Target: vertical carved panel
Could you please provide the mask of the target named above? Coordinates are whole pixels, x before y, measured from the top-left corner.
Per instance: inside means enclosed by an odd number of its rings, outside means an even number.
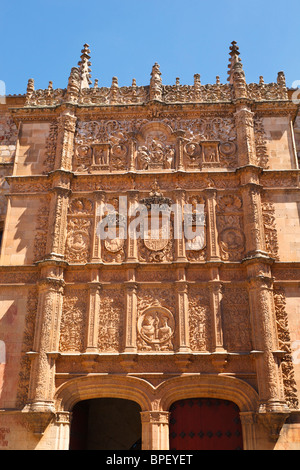
[[[190,286],[188,295],[189,303],[189,319],[190,341],[190,347],[192,351],[199,351],[203,352],[212,350],[212,329],[210,309],[210,300],[209,291],[205,289],[194,286]]]
[[[123,346],[124,324],[125,302],[123,290],[121,288],[105,289],[101,290],[99,327],[98,346],[99,352],[121,352]]]
[[[88,289],[79,289],[67,288],[65,292],[60,333],[60,341],[59,350],[62,352],[84,352],[85,342],[86,322],[88,303]]]
[[[250,316],[249,305],[249,299],[247,290],[243,288],[233,287],[225,287],[223,297],[222,306],[224,325],[224,338],[225,346],[228,351],[252,351]]]
[[[292,360],[291,340],[290,335],[288,321],[288,316],[286,310],[286,300],[284,288],[278,287],[274,289],[274,297],[277,327],[280,350],[286,353],[282,360],[282,366],[283,380],[286,400],[288,405],[291,409],[298,409],[299,403],[297,393],[297,389],[294,372],[294,368]]]

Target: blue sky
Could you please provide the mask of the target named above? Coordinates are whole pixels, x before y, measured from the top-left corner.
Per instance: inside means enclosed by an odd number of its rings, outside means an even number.
[[[285,70],[288,86],[300,78],[300,0],[285,2],[274,0],[217,0],[213,1],[191,0],[112,0],[108,1],[56,0],[49,1],[37,0],[1,0],[0,21],[1,55],[0,80],[5,81],[7,94],[25,93],[28,78],[34,78],[36,88],[46,88],[51,79],[55,88],[65,88],[71,68],[77,66],[83,44],[88,43],[91,49],[92,79],[99,78],[99,86],[110,86],[112,77],[117,75],[120,87],[131,85],[132,78],[136,78],[138,86],[149,84],[152,65],[157,61],[160,65],[164,84],[174,84],[177,76],[183,84],[192,84],[194,73],[200,73],[202,83],[214,83],[216,75],[220,76],[222,82],[226,83],[230,42],[234,40],[238,42],[248,82],[257,82],[262,74],[266,82],[276,81],[278,71]]]

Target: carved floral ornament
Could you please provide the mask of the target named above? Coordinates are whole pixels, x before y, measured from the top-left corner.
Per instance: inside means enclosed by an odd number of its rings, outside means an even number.
[[[139,171],[168,170],[184,168],[191,170],[197,170],[208,167],[235,167],[237,150],[234,122],[231,118],[213,118],[173,121],[168,119],[157,121],[149,121],[145,119],[140,119],[128,121],[102,121],[78,122],[75,140],[74,170],[78,172],[137,170]]]

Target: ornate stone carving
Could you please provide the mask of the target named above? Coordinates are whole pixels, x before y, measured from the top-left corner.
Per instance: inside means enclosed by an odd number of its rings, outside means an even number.
[[[143,312],[139,317],[137,326],[138,332],[138,346],[140,350],[169,351],[173,349],[173,344],[172,340],[175,329],[175,321],[171,312],[167,309],[160,306],[155,307],[150,307]]]
[[[27,402],[28,396],[30,376],[31,364],[30,357],[26,353],[33,350],[33,346],[37,311],[38,301],[38,293],[36,287],[28,291],[27,301],[26,308],[26,313],[25,326],[22,345],[22,355],[20,369],[16,403],[16,407],[20,409],[24,407]]]
[[[125,306],[124,293],[122,289],[106,289],[101,292],[99,325],[98,346],[99,352],[120,352],[123,344],[124,326],[124,318]]]
[[[88,303],[88,289],[68,288],[65,292],[60,331],[60,336],[59,351],[64,352],[84,352],[85,341],[86,323]]]
[[[90,243],[92,223],[92,216],[91,212],[93,206],[90,200],[83,198],[77,198],[72,201],[70,205],[68,225],[67,231],[68,231],[66,242],[66,260],[72,263],[84,263],[88,261],[90,254]]]
[[[292,357],[291,343],[290,332],[288,322],[288,316],[286,310],[286,300],[284,288],[280,287],[275,287],[274,292],[274,297],[276,318],[277,328],[280,350],[285,352],[281,362],[286,401],[290,409],[298,409],[299,404],[296,381],[295,382],[294,367]]]
[[[274,258],[278,260],[279,258],[279,248],[276,224],[275,210],[274,206],[271,202],[267,202],[263,201],[262,204],[262,208],[264,227],[265,235],[266,249],[269,255]]]
[[[212,341],[211,330],[212,332],[209,291],[199,287],[190,286],[188,293],[189,313],[190,346],[191,350],[205,352],[212,350]]]
[[[252,351],[250,316],[249,305],[249,298],[247,290],[244,288],[233,287],[235,288],[225,287],[223,291],[222,309],[223,315],[224,341],[225,345],[225,349],[232,352],[237,351]]]
[[[221,252],[221,258],[224,260],[231,260],[233,261],[241,259],[245,251],[245,236],[243,232],[243,224],[242,199],[235,195],[226,195],[219,198],[217,208],[217,226],[219,234],[219,244]]]
[[[50,202],[48,199],[48,202],[41,205],[40,209],[39,209],[37,217],[36,232],[34,243],[34,261],[42,260],[46,253],[47,233],[48,229],[49,213],[49,208]]]
[[[137,308],[138,312],[137,325],[137,346],[139,351],[173,351],[175,346],[176,336],[175,304],[176,306],[175,294],[171,289],[167,288],[165,290],[159,289],[139,289],[137,296]]]
[[[58,132],[58,125],[57,121],[52,121],[50,125],[50,128],[49,135],[46,142],[46,157],[43,163],[45,170],[44,168],[43,174],[46,174],[54,170],[54,167],[56,155],[56,151]]]

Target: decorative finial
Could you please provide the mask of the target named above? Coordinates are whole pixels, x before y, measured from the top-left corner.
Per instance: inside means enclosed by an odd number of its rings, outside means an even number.
[[[92,83],[91,78],[91,73],[90,75],[91,69],[90,70],[91,63],[89,59],[90,59],[90,51],[89,46],[88,44],[84,44],[82,51],[81,60],[78,62],[81,80],[81,89],[89,88],[90,84]]]
[[[67,93],[67,100],[73,102],[77,101],[78,96],[80,92],[81,81],[81,77],[79,68],[77,67],[72,67],[70,75],[68,80]]]
[[[283,71],[280,71],[278,74],[277,81],[278,85],[283,86],[281,87],[286,87],[286,80],[285,75]]]
[[[242,62],[240,57],[240,53],[236,41],[233,41],[230,50],[230,56],[228,76],[228,80],[231,85],[233,85],[235,93],[235,98],[239,99],[243,98],[247,98],[247,87],[245,75],[243,68]]]
[[[150,100],[157,100],[161,101],[162,99],[162,81],[161,76],[160,67],[158,63],[155,63],[152,69],[151,75],[150,86]]]
[[[34,78],[33,80],[32,78],[28,80],[27,89],[27,95],[31,94],[35,91],[34,84]]]
[[[264,78],[265,77],[261,76],[259,78],[259,85],[264,85],[265,81],[264,83]]]

